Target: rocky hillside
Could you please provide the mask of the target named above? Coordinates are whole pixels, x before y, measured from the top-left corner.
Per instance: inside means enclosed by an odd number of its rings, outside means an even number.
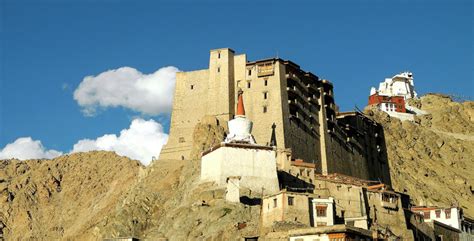
[[[26,161],[12,160],[0,161],[0,226],[7,240],[25,240],[31,238],[49,240],[62,238],[66,239],[76,237],[80,234],[83,239],[89,239],[94,236],[92,227],[98,224],[100,220],[114,209],[117,202],[138,179],[143,167],[137,162],[110,152],[90,152],[66,155],[50,160],[30,160]]]
[[[223,199],[225,193],[223,189],[218,189],[207,183],[199,183],[199,153],[223,139],[225,130],[214,118],[208,117],[196,126],[194,134],[194,160],[158,160],[145,169],[136,161],[108,152],[98,151],[68,155],[50,160],[4,160],[0,162],[0,229],[7,240],[39,239],[44,240],[102,240],[106,238],[122,236],[133,236],[148,240],[158,240],[164,236],[172,240],[194,240],[200,238],[206,240],[228,240],[234,237],[254,234],[258,225],[259,206],[250,207],[240,204],[226,203]]]
[[[411,101],[411,105],[428,112],[426,115],[417,116],[414,122],[408,121],[401,121],[382,112],[367,109],[366,113],[383,125],[391,171],[392,184],[397,191],[408,193],[417,205],[438,205],[443,206],[458,205],[464,209],[465,213],[472,217],[474,217],[474,102],[468,101],[461,103],[452,101],[447,95],[429,94],[416,101]]]
[[[243,236],[255,236],[261,229],[258,224],[260,207],[228,203],[222,199],[225,192],[209,183],[199,183],[199,153],[223,139],[225,122],[220,124],[213,117],[207,117],[196,126],[194,134],[193,160],[158,160],[145,168],[136,161],[108,152],[93,152],[72,154],[49,160],[31,160],[27,161],[9,160],[0,161],[0,229],[7,240],[41,239],[46,240],[102,240],[109,237],[134,236],[147,240],[159,240],[163,237],[173,240],[230,240]],[[417,204],[451,205],[455,203],[464,208],[468,215],[474,216],[473,198],[474,142],[474,102],[457,103],[441,95],[427,95],[412,104],[430,113],[416,118],[415,122],[406,121],[402,122],[379,111],[366,110],[368,115],[383,124],[391,170],[392,183],[397,191],[409,193]]]

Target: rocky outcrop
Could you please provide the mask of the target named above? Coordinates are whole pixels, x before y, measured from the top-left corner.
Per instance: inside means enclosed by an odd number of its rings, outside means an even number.
[[[434,94],[423,96],[420,100],[409,102],[418,108],[428,112],[428,114],[416,116],[415,121],[401,121],[383,112],[367,108],[365,112],[375,120],[383,125],[387,147],[392,183],[396,190],[407,193],[417,205],[436,205],[443,206],[458,205],[463,208],[467,215],[474,216],[474,177],[472,173],[474,169],[474,102],[468,101],[461,103],[452,101],[448,96]]]

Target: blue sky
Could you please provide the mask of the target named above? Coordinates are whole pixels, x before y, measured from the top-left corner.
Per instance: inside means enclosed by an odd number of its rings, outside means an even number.
[[[117,1],[23,1],[1,0],[0,102],[0,149],[20,137],[28,137],[41,141],[45,148],[68,152],[77,141],[85,138],[94,139],[105,134],[116,134],[129,127],[133,118],[152,119],[163,125],[166,133],[170,114],[146,114],[125,106],[101,108],[93,117],[85,116],[73,94],[86,76],[95,76],[112,69],[128,66],[146,74],[150,74],[165,66],[174,66],[184,71],[207,68],[209,49],[229,47],[240,53],[246,53],[249,60],[278,56],[296,62],[305,70],[332,81],[335,86],[336,101],[342,110],[351,110],[355,106],[364,107],[371,87],[401,71],[413,71],[417,93],[438,92],[472,97],[474,93],[474,65],[473,50],[474,8],[472,1],[455,0],[435,1],[300,1],[296,3],[271,1],[205,1],[201,2]]]

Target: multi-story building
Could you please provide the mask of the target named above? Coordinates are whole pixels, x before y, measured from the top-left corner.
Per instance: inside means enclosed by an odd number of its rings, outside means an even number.
[[[378,109],[387,113],[391,116],[404,120],[414,120],[414,114],[425,114],[424,112],[414,107],[409,106],[407,102],[408,99],[417,98],[417,94],[414,89],[413,73],[409,72],[404,72],[396,75],[391,78],[387,78],[379,84],[378,90],[373,87],[371,89],[368,101],[368,106],[374,106]]]
[[[186,159],[190,158],[194,126],[205,116],[215,116],[220,122],[225,123],[234,117],[238,90],[243,91],[247,117],[253,121],[253,135],[257,144],[276,146],[278,150],[290,150],[292,159],[300,159],[307,163],[314,164],[314,168],[317,173],[342,173],[368,179],[379,179],[390,184],[388,172],[372,173],[367,170],[369,156],[377,161],[384,157],[367,152],[365,141],[374,142],[377,138],[376,133],[350,132],[367,138],[349,138],[347,129],[352,122],[347,119],[354,118],[368,121],[358,115],[345,116],[347,122],[341,127],[338,123],[338,108],[335,103],[332,83],[321,79],[313,73],[304,71],[296,63],[278,58],[272,58],[255,61],[248,61],[245,54],[236,54],[229,48],[210,50],[209,69],[177,73],[169,139],[160,154],[160,159]]]

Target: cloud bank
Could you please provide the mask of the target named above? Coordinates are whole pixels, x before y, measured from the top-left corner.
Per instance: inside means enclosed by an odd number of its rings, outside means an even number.
[[[153,120],[134,119],[131,123],[129,129],[123,129],[118,136],[114,134],[107,134],[95,139],[83,139],[78,141],[73,147],[71,153],[78,152],[83,152],[95,150],[100,150],[113,151],[120,155],[139,160],[142,164],[147,165],[151,162],[153,156],[158,157],[162,147],[168,141],[168,135],[164,133],[162,125]],[[30,137],[22,137],[7,145],[0,151],[0,159],[7,159],[16,158],[21,160],[34,159],[50,159],[61,155],[64,153],[54,150],[46,150],[39,140],[34,140]]]
[[[34,159],[44,159],[44,158],[48,159],[58,157],[64,153],[54,150],[47,150],[42,144],[40,140],[34,140],[30,137],[21,137],[16,140],[12,143],[8,144],[2,149],[0,151],[0,159],[7,159],[16,158],[21,160]]]
[[[179,70],[175,67],[170,66],[161,68],[152,74],[144,74],[134,68],[126,67],[106,71],[96,76],[86,76],[74,92],[74,98],[81,107],[84,114],[90,116],[96,114],[98,108],[121,107],[127,108],[143,114],[154,115],[171,112],[173,95],[175,83],[176,74]]]
[[[153,156],[158,157],[162,147],[167,141],[168,135],[163,132],[163,127],[158,123],[153,120],[146,121],[142,119],[134,119],[129,128],[121,131],[119,136],[112,134],[106,134],[94,140],[88,139],[84,139],[77,142],[74,146],[72,152],[82,152],[94,150],[99,150],[114,151],[120,155],[130,157],[128,158],[139,160],[142,164],[147,165],[151,162]]]

